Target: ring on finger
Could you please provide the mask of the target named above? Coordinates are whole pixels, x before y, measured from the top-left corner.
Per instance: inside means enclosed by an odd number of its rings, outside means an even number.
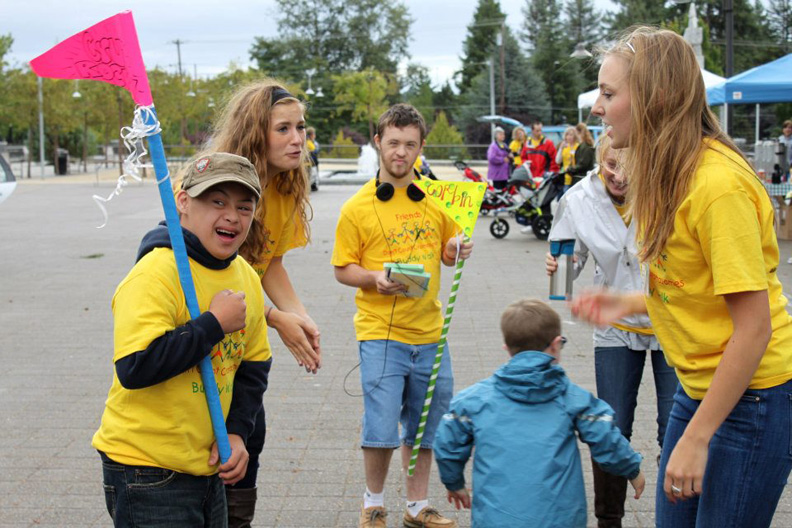
[[[682,489],[672,484],[670,487],[673,494],[680,494],[682,493]]]

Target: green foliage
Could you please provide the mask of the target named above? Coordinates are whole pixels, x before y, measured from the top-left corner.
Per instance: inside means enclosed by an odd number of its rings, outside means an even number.
[[[497,62],[494,74],[496,94],[501,94],[501,79],[505,79],[505,107],[496,106],[496,112],[516,119],[524,123],[529,123],[537,118],[547,121],[550,116],[548,98],[543,81],[528,59],[520,51],[518,42],[508,30],[504,40],[505,51],[504,64],[504,75],[500,75],[500,66]],[[461,96],[459,123],[465,134],[467,141],[471,143],[490,143],[490,125],[478,122],[477,118],[490,113],[490,92],[488,71],[481,73],[474,79],[470,89]],[[496,102],[500,98],[496,95]]]
[[[449,123],[444,111],[440,111],[437,115],[434,124],[426,138],[426,145],[423,152],[426,157],[430,159],[464,159],[468,157],[467,151],[463,146],[464,141],[462,136],[458,129]],[[458,145],[458,147],[448,147],[448,145]]]
[[[428,69],[421,65],[411,63],[407,65],[406,73],[402,81],[403,89],[402,95],[404,100],[416,107],[423,116],[426,121],[428,127],[430,128],[435,119],[434,98],[434,92],[432,89]]]
[[[336,112],[334,105],[337,90],[335,77],[351,71],[375,70],[394,78],[399,63],[408,57],[409,36],[412,19],[403,1],[383,2],[372,0],[277,0],[278,18],[278,37],[256,39],[250,51],[251,58],[258,66],[260,72],[300,86],[303,91],[308,88],[308,69],[317,71],[312,78],[312,88],[316,91],[321,87],[324,98],[313,97],[309,102],[307,118],[315,128],[319,137],[327,137],[349,123],[349,112]]]
[[[367,121],[369,126],[369,138],[372,143],[375,132],[374,123],[378,118],[389,106],[387,97],[395,93],[395,86],[380,72],[371,69],[366,71],[344,73],[333,77],[336,88],[334,101],[337,105],[336,113],[340,114],[349,112],[353,120]]]
[[[328,155],[330,158],[349,159],[358,159],[359,153],[357,146],[351,138],[345,137],[342,130],[339,130],[333,141],[332,148]]]
[[[492,55],[496,46],[497,34],[501,32],[506,17],[501,9],[499,0],[479,0],[472,22],[468,27],[468,34],[463,44],[462,69],[458,72],[460,76],[459,89],[463,93],[469,89],[475,77],[487,68],[485,63]]]
[[[530,49],[530,61],[534,68],[540,75],[547,89],[551,107],[550,116],[551,124],[559,121],[562,113],[571,117],[576,113],[577,97],[585,85],[579,61],[569,57],[575,46],[570,38],[566,35],[561,17],[561,7],[558,0],[528,0],[523,9],[526,20],[522,37]]]
[[[670,17],[670,13],[662,1],[630,0],[611,0],[616,4],[617,10],[605,16],[605,21],[613,36],[633,25],[639,24],[659,26]],[[683,6],[677,9],[687,9],[687,6]]]

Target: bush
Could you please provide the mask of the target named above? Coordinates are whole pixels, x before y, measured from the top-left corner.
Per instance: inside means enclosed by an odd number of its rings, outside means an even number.
[[[424,156],[428,159],[464,159],[468,157],[468,152],[464,147],[464,143],[462,135],[456,127],[449,124],[448,120],[444,112],[441,111],[437,114],[434,125],[426,138],[426,146],[424,149]]]
[[[329,153],[329,158],[338,158],[357,159],[359,156],[359,147],[350,137],[345,137],[343,131],[340,129],[332,144],[332,148]]]

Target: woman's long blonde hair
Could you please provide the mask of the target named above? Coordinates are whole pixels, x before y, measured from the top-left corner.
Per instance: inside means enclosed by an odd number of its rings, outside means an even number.
[[[637,232],[640,247],[639,256],[642,261],[649,261],[659,256],[672,232],[676,213],[687,194],[703,150],[709,146],[701,140],[708,138],[719,142],[746,159],[729,137],[723,132],[717,119],[708,107],[702,74],[692,48],[681,36],[672,31],[640,26],[628,30],[613,47],[603,53],[607,56],[621,57],[627,66],[630,95],[630,124],[629,147],[623,159],[630,180],[628,199],[632,206],[633,217],[638,221]]]
[[[591,133],[585,123],[579,122],[574,128],[578,137],[579,143],[585,143],[593,147],[594,145],[594,141]]]
[[[267,78],[252,83],[242,87],[233,94],[214,124],[212,137],[207,152],[228,152],[248,158],[257,170],[262,189],[269,185],[274,185],[278,193],[293,197],[295,225],[304,232],[306,239],[310,240],[309,220],[312,215],[312,210],[308,200],[309,191],[306,167],[306,152],[303,147],[303,161],[297,169],[273,175],[267,173],[267,134],[272,106],[272,92],[277,89],[285,89],[283,84]],[[262,260],[266,236],[266,227],[264,223],[266,203],[260,203],[249,233],[239,252],[249,262],[256,264]],[[304,108],[297,98],[288,97],[278,100],[276,104],[297,104]]]

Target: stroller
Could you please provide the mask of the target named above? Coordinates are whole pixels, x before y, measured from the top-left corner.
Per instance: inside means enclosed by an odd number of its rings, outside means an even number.
[[[551,202],[563,191],[564,175],[561,173],[546,173],[541,183],[537,186],[534,182],[529,171],[524,167],[518,167],[513,173],[507,187],[514,185],[524,194],[524,200],[514,207],[493,212],[496,217],[490,225],[490,232],[496,239],[502,239],[507,235],[510,229],[508,221],[499,217],[500,213],[506,213],[513,217],[518,224],[525,226],[531,226],[533,234],[540,240],[547,240],[552,224]]]
[[[502,211],[516,208],[522,201],[522,197],[518,189],[519,185],[515,184],[507,184],[506,188],[498,190],[483,178],[481,174],[472,169],[467,163],[461,160],[457,160],[454,164],[457,169],[461,171],[466,179],[473,182],[482,183],[486,183],[487,187],[479,214],[485,216],[497,211]]]

